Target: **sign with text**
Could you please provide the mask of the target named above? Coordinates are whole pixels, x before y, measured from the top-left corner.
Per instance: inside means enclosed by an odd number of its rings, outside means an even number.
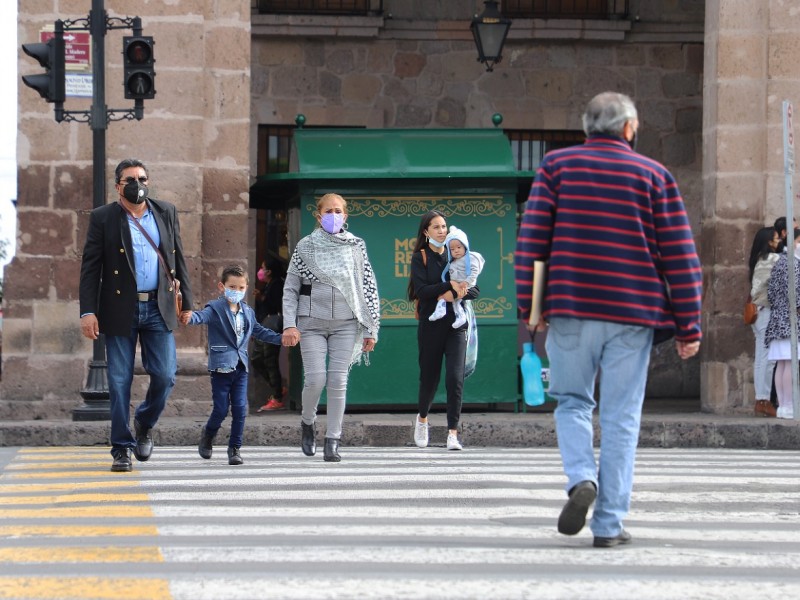
[[[66,97],[89,98],[93,98],[93,77],[92,73],[66,73],[65,80]]]
[[[66,69],[79,70],[88,71],[91,67],[91,36],[89,32],[83,32],[65,31],[63,36],[65,48],[65,63]],[[40,31],[40,42],[47,43],[54,35],[54,31]]]

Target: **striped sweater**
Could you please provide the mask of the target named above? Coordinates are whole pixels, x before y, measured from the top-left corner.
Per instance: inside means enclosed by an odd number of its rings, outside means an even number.
[[[674,178],[662,165],[635,152],[621,138],[599,135],[590,137],[583,145],[552,151],[544,157],[532,186],[520,227],[515,255],[515,278],[520,316],[527,319],[530,311],[533,261],[549,260],[544,316],[600,320],[675,331],[678,341],[692,341],[701,339],[701,296],[702,274],[684,204]]]

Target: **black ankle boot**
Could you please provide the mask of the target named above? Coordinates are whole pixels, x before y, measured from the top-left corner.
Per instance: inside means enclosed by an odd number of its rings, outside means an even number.
[[[198,450],[200,456],[205,459],[210,459],[212,456],[212,452],[213,448],[212,446],[214,438],[217,433],[210,434],[206,428],[204,427],[201,433],[201,438],[199,443]]]
[[[324,445],[324,461],[329,462],[340,462],[341,458],[338,452],[339,440],[331,438],[326,437]]]
[[[315,424],[309,425],[301,421],[302,435],[302,440],[301,445],[303,453],[307,456],[314,456],[316,452],[316,438],[315,440],[316,433]]]

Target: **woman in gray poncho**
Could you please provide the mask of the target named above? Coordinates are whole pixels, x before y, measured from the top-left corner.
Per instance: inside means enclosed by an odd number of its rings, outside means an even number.
[[[300,345],[304,371],[304,383],[302,393],[302,450],[308,457],[316,453],[316,413],[323,387],[327,392],[327,426],[325,436],[324,461],[337,462],[341,460],[338,450],[346,401],[346,391],[350,366],[360,362],[363,353],[367,365],[369,353],[377,342],[380,317],[376,279],[367,255],[364,241],[346,231],[347,203],[339,194],[328,193],[318,200],[315,216],[320,226],[298,242],[290,261],[283,293],[284,330],[282,340],[284,346]]]

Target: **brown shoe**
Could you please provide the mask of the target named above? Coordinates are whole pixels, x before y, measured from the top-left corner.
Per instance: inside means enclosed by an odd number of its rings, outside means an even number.
[[[776,417],[777,413],[775,408],[770,401],[766,400],[758,400],[755,402],[754,411],[756,416],[771,417]]]

